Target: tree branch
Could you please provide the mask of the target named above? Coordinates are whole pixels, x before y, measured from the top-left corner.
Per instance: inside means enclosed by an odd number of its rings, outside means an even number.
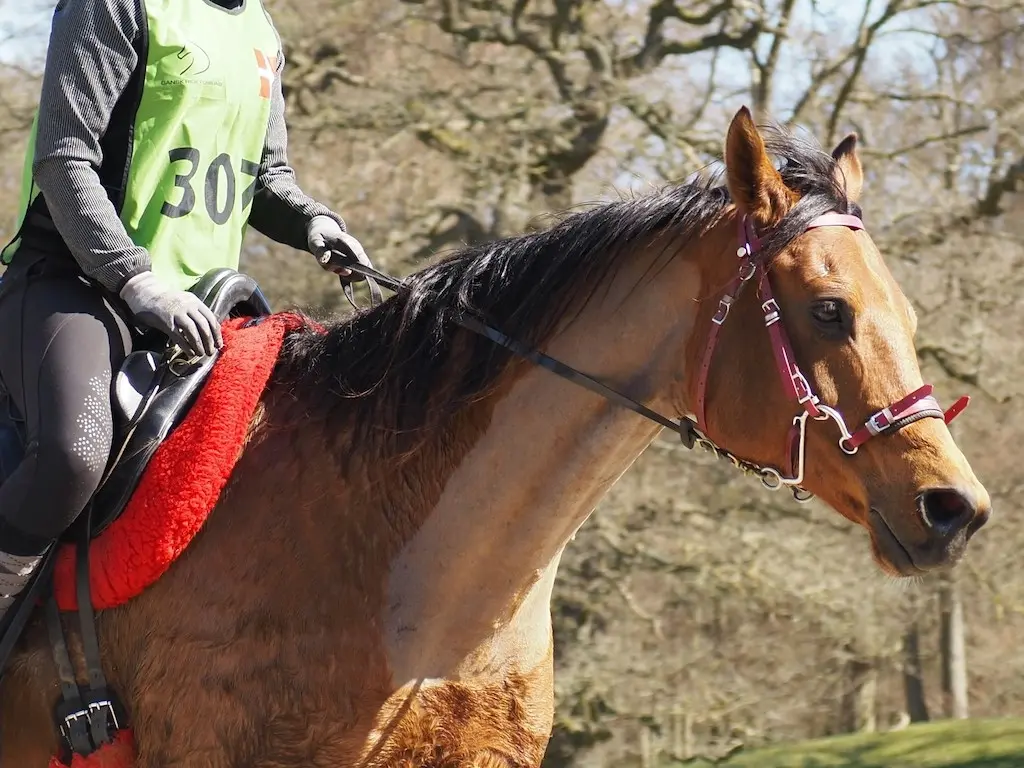
[[[771,45],[766,59],[763,63],[757,60],[755,48],[751,47],[752,54],[757,72],[754,97],[755,115],[759,120],[764,120],[771,108],[771,102],[774,90],[774,80],[783,44],[788,37],[792,14],[797,0],[784,0],[780,13],[780,20],[774,31]]]
[[[710,6],[702,12],[688,12],[679,7],[676,0],[657,0],[649,11],[644,40],[639,51],[629,58],[619,62],[622,71],[629,73],[641,73],[651,71],[664,57],[663,51],[665,45],[664,28],[667,21],[675,19],[691,26],[705,26],[732,10],[734,6],[734,0],[723,0]]]
[[[989,130],[990,126],[986,124],[975,124],[957,130],[953,130],[934,135],[929,135],[915,141],[892,150],[876,150],[865,147],[862,151],[865,155],[888,160],[892,160],[909,153],[926,147],[930,145],[980,133]]]

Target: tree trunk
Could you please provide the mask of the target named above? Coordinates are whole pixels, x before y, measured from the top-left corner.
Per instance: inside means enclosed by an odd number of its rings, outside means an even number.
[[[842,700],[842,727],[847,732],[862,732],[871,733],[877,731],[876,710],[877,682],[877,668],[871,655],[864,653],[857,642],[847,643],[846,650],[850,657],[846,664],[846,687]]]
[[[693,737],[693,725],[694,718],[691,712],[685,710],[685,705],[681,702],[673,711],[671,717],[671,756],[673,760],[682,761],[688,760],[693,757],[694,752]]]
[[[641,768],[652,768],[653,764],[651,738],[651,734],[648,728],[645,724],[641,723],[639,727],[639,748]]]
[[[946,715],[955,719],[965,719],[969,717],[968,704],[968,688],[965,646],[965,629],[962,604],[960,597],[959,586],[955,573],[949,572],[942,577],[939,589],[940,613],[940,649],[942,669],[942,686]]]
[[[921,669],[920,644],[920,628],[917,612],[917,593],[911,592],[908,596],[908,612],[911,617],[903,637],[903,677],[905,696],[906,712],[911,722],[924,722],[929,720]]]

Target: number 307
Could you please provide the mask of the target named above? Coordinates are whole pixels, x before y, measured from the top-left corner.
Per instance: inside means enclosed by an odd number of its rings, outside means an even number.
[[[227,153],[221,153],[212,159],[206,168],[203,186],[203,194],[206,212],[215,224],[222,225],[228,221],[234,207],[236,196],[236,178],[231,158]],[[192,183],[201,165],[201,152],[195,147],[180,147],[168,151],[170,163],[182,161],[189,162],[187,173],[175,175],[174,186],[183,190],[179,204],[163,203],[161,213],[170,218],[180,218],[192,212],[196,203],[196,194]],[[260,164],[244,159],[240,162],[240,172],[252,179],[242,194],[242,210],[251,203],[254,196],[256,179]],[[219,204],[222,176],[225,194],[223,204]]]

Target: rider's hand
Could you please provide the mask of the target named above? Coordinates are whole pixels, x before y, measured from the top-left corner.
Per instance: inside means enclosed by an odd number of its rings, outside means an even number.
[[[167,288],[153,272],[146,271],[130,278],[119,293],[139,322],[162,332],[167,335],[186,351],[198,355],[211,355],[224,344],[220,324],[211,310],[192,292]]]
[[[339,265],[338,260],[342,263],[358,263],[368,267],[372,266],[362,246],[356,238],[344,231],[339,223],[330,216],[320,215],[312,218],[307,228],[307,242],[311,253],[315,256],[322,267],[334,272],[347,281],[354,282],[365,279],[362,275],[353,274],[351,270]],[[332,264],[330,258],[332,252],[339,258]]]

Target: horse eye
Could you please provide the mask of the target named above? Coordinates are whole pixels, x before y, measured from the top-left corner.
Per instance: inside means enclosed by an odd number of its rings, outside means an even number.
[[[815,321],[824,325],[834,325],[843,323],[843,309],[840,301],[832,299],[816,301],[811,308],[811,314]]]

